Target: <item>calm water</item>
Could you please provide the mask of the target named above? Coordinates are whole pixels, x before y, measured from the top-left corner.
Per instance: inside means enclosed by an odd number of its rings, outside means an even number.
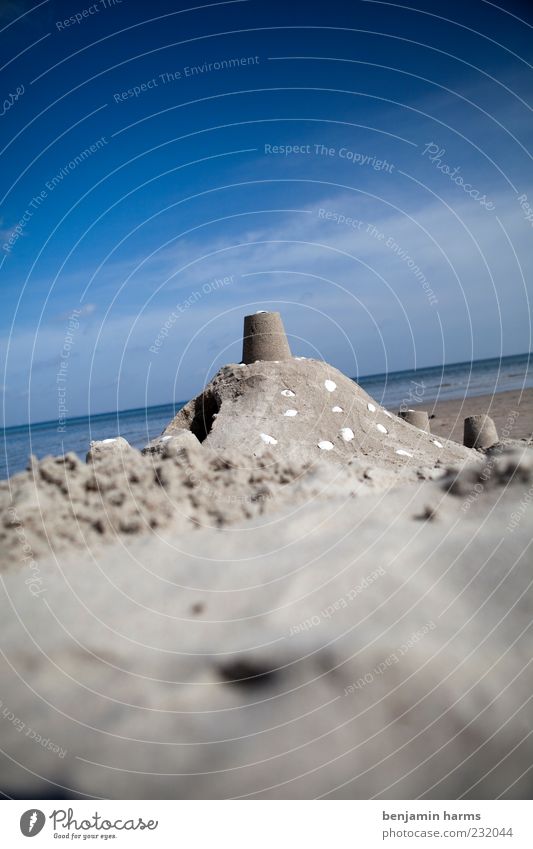
[[[57,433],[57,421],[6,428],[0,454],[0,478],[5,478],[25,469],[30,453],[39,457],[73,451],[84,458],[91,440],[108,438],[121,435],[133,446],[140,448],[160,433],[184,403],[179,403],[102,414],[68,420],[65,433]],[[370,395],[393,410],[403,404],[411,406],[437,398],[445,399],[487,394],[533,386],[533,371],[528,354],[515,356],[393,373],[358,377],[358,381]]]

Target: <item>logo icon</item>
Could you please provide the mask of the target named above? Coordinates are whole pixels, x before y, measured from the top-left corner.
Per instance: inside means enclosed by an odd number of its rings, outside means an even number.
[[[32,837],[40,833],[45,824],[46,820],[45,814],[41,811],[37,809],[31,809],[22,814],[20,821],[20,828],[23,835],[27,837]]]

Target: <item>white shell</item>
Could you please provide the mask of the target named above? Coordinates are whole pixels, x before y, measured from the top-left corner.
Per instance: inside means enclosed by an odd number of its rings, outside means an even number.
[[[318,443],[318,447],[322,450],[328,450],[326,451],[332,450],[334,446],[331,442],[325,440]]]
[[[370,412],[375,412],[376,410],[376,406],[373,404],[368,402],[367,407]]]
[[[117,438],[107,438],[101,441],[105,444],[111,443],[117,440],[115,439]]]
[[[444,447],[442,443],[437,440],[432,440],[434,445],[435,445],[439,448],[443,448]]]
[[[324,383],[324,385],[327,391],[331,392],[336,391],[334,390],[338,387],[334,381],[327,379]]]
[[[340,430],[340,434],[344,441],[350,441],[354,438],[354,434],[351,428],[347,427],[345,427]]]
[[[407,451],[402,449],[397,449],[396,452],[396,454],[403,456],[412,457],[413,455]]]
[[[336,413],[343,412],[343,409],[339,406],[335,406],[333,407],[332,408],[332,412]]]
[[[387,429],[381,424],[379,422],[376,426],[376,427],[381,433],[386,434],[388,433]]]
[[[295,393],[292,391],[288,389],[286,389],[281,391],[281,395],[285,397],[295,397]]]
[[[291,417],[298,415],[298,411],[294,409],[289,409],[285,411],[284,416]]]
[[[261,432],[260,437],[263,442],[267,444],[276,445],[278,442],[275,438],[267,434]]]

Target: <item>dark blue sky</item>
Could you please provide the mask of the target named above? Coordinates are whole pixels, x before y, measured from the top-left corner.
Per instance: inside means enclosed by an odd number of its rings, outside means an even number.
[[[0,329],[6,424],[57,418],[60,398],[71,416],[190,398],[222,363],[240,360],[242,316],[258,309],[281,309],[295,354],[322,357],[352,375],[529,351],[533,226],[532,110],[533,78],[533,8],[529,2],[442,4],[418,0],[416,9],[383,2],[269,3],[248,0],[188,7],[183,3],[133,0],[27,3],[3,0],[0,14],[1,72],[0,270],[3,298]]]

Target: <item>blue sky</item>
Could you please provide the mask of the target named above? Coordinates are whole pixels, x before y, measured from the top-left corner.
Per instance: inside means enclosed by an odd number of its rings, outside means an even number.
[[[416,8],[378,2],[285,3],[245,1],[193,6],[162,0],[150,5],[138,0],[22,3],[12,0],[0,12],[2,70],[0,252],[3,304],[0,320],[5,424],[57,418],[59,384],[68,416],[188,399],[226,362],[240,361],[243,316],[258,309],[280,309],[295,354],[322,357],[352,376],[529,351],[533,213],[532,121],[533,65],[533,11],[528,3],[448,2],[443,19],[436,16],[437,3],[418,1]]]

